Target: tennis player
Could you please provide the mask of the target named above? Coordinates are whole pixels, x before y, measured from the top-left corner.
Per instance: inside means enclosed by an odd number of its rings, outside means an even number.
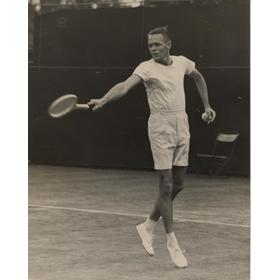
[[[184,179],[188,163],[190,136],[188,118],[185,108],[184,76],[187,75],[194,79],[203,104],[207,118],[203,119],[209,123],[214,121],[216,115],[214,110],[210,107],[206,82],[202,75],[196,68],[194,62],[183,56],[170,55],[171,45],[171,38],[167,27],[158,27],[148,32],[148,46],[152,59],[143,62],[137,67],[129,78],[123,82],[117,84],[113,87],[100,99],[92,99],[87,103],[93,106],[93,111],[100,109],[107,103],[118,99],[124,96],[134,87],[140,83],[144,83],[146,89],[150,111],[150,115],[148,123],[148,132],[154,163],[154,168],[158,171],[159,181],[159,195],[149,216],[144,222],[136,227],[138,233],[142,241],[143,247],[150,256],[154,256],[153,244],[154,230],[158,220],[162,217],[167,240],[167,247],[173,262],[179,268],[184,268],[188,265],[184,254],[179,245],[173,229],[173,209],[172,202],[184,186]]]

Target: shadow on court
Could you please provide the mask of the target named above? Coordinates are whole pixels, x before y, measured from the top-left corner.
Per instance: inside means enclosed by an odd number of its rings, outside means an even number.
[[[162,222],[157,225],[156,236],[154,241],[155,257],[149,257],[142,248],[135,226],[144,220],[151,209],[157,194],[157,176],[155,172],[143,171],[111,170],[29,165],[29,280],[121,280],[125,279],[142,280],[182,280],[249,280],[250,228],[250,195],[248,178],[228,177],[215,177],[192,175],[186,175],[186,188],[178,197],[174,205],[175,231],[181,247],[185,249],[189,265],[185,270],[175,268],[168,254]]]

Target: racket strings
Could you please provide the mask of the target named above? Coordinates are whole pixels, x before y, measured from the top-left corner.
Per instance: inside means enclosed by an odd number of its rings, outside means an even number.
[[[55,100],[50,106],[48,110],[48,113],[53,117],[59,117],[63,116],[68,113],[74,109],[78,100],[77,96],[73,95],[64,95],[66,96],[62,96]]]

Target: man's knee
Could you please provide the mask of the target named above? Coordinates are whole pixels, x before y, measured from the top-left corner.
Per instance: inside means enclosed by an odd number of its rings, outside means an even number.
[[[169,170],[165,170],[167,171],[160,171],[159,174],[160,183],[159,181],[160,187],[160,195],[164,197],[171,197],[172,191],[172,172]]]
[[[180,182],[173,185],[173,190],[176,192],[181,192],[184,188],[184,183],[182,182]]]
[[[179,192],[183,190],[184,188],[185,176],[186,172],[186,168],[184,167],[176,167],[175,169],[174,167],[173,178],[173,187],[174,191]]]
[[[160,185],[160,194],[161,196],[166,198],[167,197],[171,197],[172,191],[172,183],[170,182],[162,182]]]

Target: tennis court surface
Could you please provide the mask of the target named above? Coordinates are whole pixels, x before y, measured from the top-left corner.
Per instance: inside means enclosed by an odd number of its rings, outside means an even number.
[[[171,261],[166,246],[166,240],[162,222],[157,225],[154,243],[155,257],[149,257],[142,248],[135,226],[143,221],[148,214],[157,195],[158,186],[156,173],[151,171],[118,170],[29,165],[29,280],[121,280],[125,279],[142,280],[242,280],[249,279],[250,243],[250,187],[249,178],[239,177],[216,177],[205,175],[186,175],[185,189],[178,197],[174,205],[175,231],[181,247],[185,249],[189,265],[186,269],[177,269]]]

